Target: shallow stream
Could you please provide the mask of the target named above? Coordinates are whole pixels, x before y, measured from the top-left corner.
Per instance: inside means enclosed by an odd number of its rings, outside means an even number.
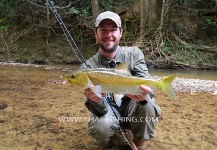
[[[87,135],[87,131],[88,117],[90,113],[84,105],[85,97],[83,93],[83,89],[74,86],[66,82],[61,76],[74,70],[78,69],[78,65],[72,66],[65,65],[45,66],[35,66],[20,64],[21,66],[4,65],[0,63],[0,140],[0,149],[9,150],[27,150],[31,149],[38,150],[90,150],[104,150],[96,145],[91,137]],[[217,137],[216,131],[217,125],[216,121],[217,103],[217,96],[211,94],[207,92],[199,92],[194,94],[177,92],[178,102],[167,96],[158,89],[156,92],[156,99],[163,113],[159,120],[156,132],[158,136],[153,140],[146,143],[150,149],[187,149],[191,150],[200,149],[208,149],[212,150],[216,149],[217,145],[216,141]],[[178,72],[180,77],[206,79],[207,80],[217,80],[216,75],[217,71],[190,71],[168,70],[150,70],[151,75],[167,76]],[[114,145],[111,150],[115,150],[126,149],[126,143],[120,133],[118,133],[114,140]],[[67,117],[72,117],[76,119],[80,118],[82,120],[68,120]]]

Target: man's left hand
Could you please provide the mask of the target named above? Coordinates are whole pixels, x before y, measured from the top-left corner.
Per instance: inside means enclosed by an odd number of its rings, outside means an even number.
[[[126,96],[127,96],[133,100],[138,101],[136,102],[143,101],[146,95],[151,93],[151,88],[147,86],[143,85],[142,86],[141,84],[140,89],[144,91],[143,95],[136,95],[126,94]]]

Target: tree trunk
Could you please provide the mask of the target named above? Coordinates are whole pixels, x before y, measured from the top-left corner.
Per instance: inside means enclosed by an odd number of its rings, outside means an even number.
[[[100,12],[100,8],[99,5],[98,0],[91,0],[92,10],[93,15],[94,19],[95,21],[97,17]]]
[[[160,12],[162,5],[162,1],[160,0],[140,0],[140,8],[141,8],[140,12],[141,16],[140,21],[140,33],[142,36],[145,32],[145,29],[153,26],[160,17],[161,11]]]
[[[164,36],[167,36],[168,33],[170,33],[172,25],[171,24],[172,12],[174,4],[176,0],[162,0],[162,5],[161,14],[160,23],[158,29],[155,33],[158,40],[159,41],[160,41],[164,40]]]
[[[165,3],[164,7],[165,6],[163,9],[164,9],[164,15],[163,13],[164,17],[164,21],[165,29],[167,29],[171,28],[171,26],[172,12],[175,4],[175,0],[166,0]]]
[[[144,0],[140,0],[140,12],[141,16],[140,21],[140,35],[143,35],[145,30],[145,24],[147,21],[146,22],[147,18],[145,16],[146,13],[144,12],[145,10],[145,6],[146,2]]]
[[[50,24],[50,13],[48,0],[46,0],[46,10],[47,24],[47,32],[46,41],[47,47],[49,45],[50,31],[50,26],[49,28]]]

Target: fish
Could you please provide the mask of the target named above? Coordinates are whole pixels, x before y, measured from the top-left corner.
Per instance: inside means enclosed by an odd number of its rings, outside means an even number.
[[[130,73],[128,68],[129,64],[128,62],[121,64],[116,68],[94,68],[82,69],[74,72],[70,74],[64,75],[64,79],[65,77],[71,84],[83,87],[84,88],[90,88],[98,97],[102,97],[101,93],[125,94],[143,95],[145,93],[140,88],[141,85],[143,85],[159,89],[174,99],[176,99],[176,95],[174,90],[171,85],[172,81],[176,78],[177,74],[174,74],[168,77],[166,77],[162,79],[150,79],[141,77],[133,76]]]

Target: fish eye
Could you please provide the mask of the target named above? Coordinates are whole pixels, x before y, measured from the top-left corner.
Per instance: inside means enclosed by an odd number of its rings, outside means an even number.
[[[75,75],[73,74],[70,75],[72,76],[70,77],[75,78]]]

